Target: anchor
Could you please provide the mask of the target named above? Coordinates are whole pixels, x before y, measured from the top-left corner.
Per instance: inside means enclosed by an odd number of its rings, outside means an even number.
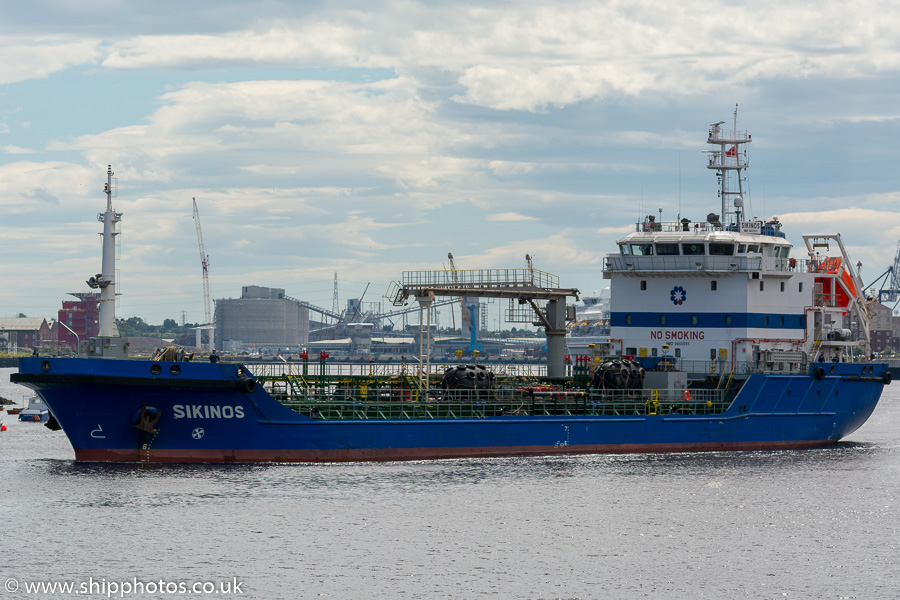
[[[137,415],[137,423],[133,426],[141,431],[152,435],[157,433],[159,431],[154,427],[161,417],[162,413],[159,409],[153,406],[145,405],[141,407],[139,415]]]

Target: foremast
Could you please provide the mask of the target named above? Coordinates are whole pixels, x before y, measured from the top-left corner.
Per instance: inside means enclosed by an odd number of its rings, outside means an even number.
[[[116,290],[116,254],[115,249],[116,225],[121,221],[122,213],[116,213],[112,206],[113,184],[113,171],[108,164],[107,181],[103,188],[107,198],[106,210],[98,215],[98,221],[103,223],[101,272],[89,278],[87,282],[91,288],[100,290],[99,322],[99,335],[91,338],[88,347],[78,349],[80,354],[99,357],[125,357],[126,345],[117,327],[115,314]]]
[[[103,223],[102,262],[102,273],[98,283],[100,288],[99,335],[103,337],[119,337],[119,332],[115,322],[115,307],[116,293],[115,270],[115,247],[116,225],[121,219],[122,214],[114,212],[111,201],[112,193],[112,174],[111,165],[108,165],[108,180],[104,187],[104,191],[107,197],[107,204],[106,211],[98,215],[98,220]]]
[[[744,145],[752,142],[752,137],[745,131],[737,130],[737,104],[733,116],[733,127],[730,131],[721,127],[727,122],[721,121],[710,125],[707,143],[718,146],[717,150],[706,151],[710,154],[707,168],[716,171],[720,188],[718,193],[721,200],[721,223],[736,226],[736,231],[742,231],[742,216],[744,204],[743,173],[749,166],[747,151]]]

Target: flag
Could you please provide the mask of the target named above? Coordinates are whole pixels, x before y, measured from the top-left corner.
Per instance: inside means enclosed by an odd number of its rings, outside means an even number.
[[[736,156],[737,154],[737,149],[736,145],[734,145],[726,152],[726,156]]]

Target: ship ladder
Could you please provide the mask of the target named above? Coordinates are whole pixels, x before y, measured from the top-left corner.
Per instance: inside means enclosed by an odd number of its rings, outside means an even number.
[[[730,387],[734,376],[733,372],[729,372],[728,376],[722,389],[727,391]]]
[[[404,378],[409,387],[410,397],[410,402],[418,402],[418,397],[420,384],[419,380],[416,376],[412,375],[408,375]]]
[[[723,369],[720,375],[719,380],[717,384],[716,390],[727,389],[733,377],[733,372],[729,371],[727,372]],[[724,381],[724,386],[722,385]]]
[[[647,403],[647,410],[648,414],[653,415],[658,414],[660,405],[659,400],[659,389],[653,388],[651,392],[650,398]]]
[[[810,356],[812,362],[818,362],[818,354],[822,343],[822,339],[815,339]]]
[[[308,398],[309,384],[302,375],[290,374],[286,378],[286,382],[291,391],[291,395],[298,394],[304,401]]]

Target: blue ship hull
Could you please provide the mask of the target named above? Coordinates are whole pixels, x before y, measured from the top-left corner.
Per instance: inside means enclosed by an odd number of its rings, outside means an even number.
[[[828,364],[824,375],[751,375],[726,411],[715,415],[676,414],[543,416],[509,415],[481,418],[319,420],[298,413],[279,403],[245,370],[236,364],[59,358],[23,358],[11,380],[36,390],[71,441],[78,461],[213,462],[400,460],[550,454],[607,453],[771,449],[815,447],[834,443],[859,428],[872,413],[889,378],[884,365]]]

